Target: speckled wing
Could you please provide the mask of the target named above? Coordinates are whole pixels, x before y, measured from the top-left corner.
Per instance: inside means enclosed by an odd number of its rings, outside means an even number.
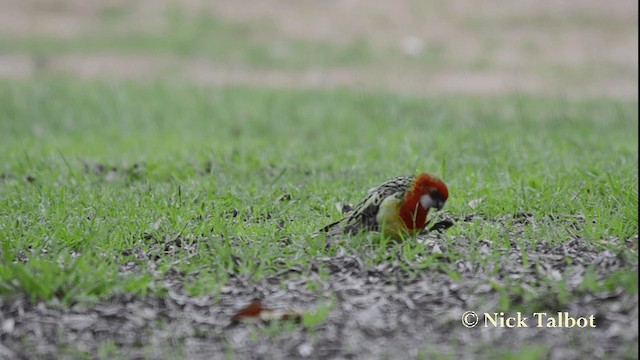
[[[344,232],[352,234],[367,230],[370,231],[380,231],[377,217],[380,210],[380,206],[384,200],[390,197],[394,197],[401,201],[405,196],[407,190],[412,184],[414,177],[397,177],[386,182],[377,188],[370,192],[368,196],[349,213],[344,219],[345,223]]]

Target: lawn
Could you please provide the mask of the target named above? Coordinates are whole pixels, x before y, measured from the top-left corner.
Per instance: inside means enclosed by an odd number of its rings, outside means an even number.
[[[638,102],[600,98],[574,100],[523,95],[423,97],[344,89],[304,90],[262,89],[254,87],[208,87],[168,81],[146,82],[91,80],[47,76],[24,80],[0,80],[0,295],[0,357],[132,358],[209,358],[214,354],[244,357],[452,357],[476,356],[509,358],[637,356],[638,276]],[[443,221],[453,226],[394,243],[377,234],[363,234],[326,248],[323,237],[311,238],[313,231],[341,217],[340,206],[359,202],[371,188],[392,177],[425,171],[438,175],[447,183],[451,195],[443,211],[431,215],[432,225]],[[566,311],[578,316],[595,315],[598,327],[581,329],[528,329],[464,328],[459,319],[466,310],[505,314]],[[301,310],[303,322],[231,323],[230,317],[256,297],[272,308]]]

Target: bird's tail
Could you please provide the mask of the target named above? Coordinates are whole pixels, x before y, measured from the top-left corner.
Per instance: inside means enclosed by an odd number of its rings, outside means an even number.
[[[328,241],[329,240],[344,234],[345,230],[345,225],[346,219],[342,218],[344,219],[339,220],[324,227],[322,229],[318,230],[311,235],[312,238],[315,238],[321,235],[324,235]]]

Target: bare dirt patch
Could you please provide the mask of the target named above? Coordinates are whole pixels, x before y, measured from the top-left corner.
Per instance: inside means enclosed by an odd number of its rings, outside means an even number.
[[[449,354],[457,358],[475,358],[482,353],[489,359],[494,353],[486,349],[518,350],[524,347],[544,346],[540,356],[558,359],[585,358],[617,358],[637,355],[638,297],[617,288],[593,292],[579,289],[589,266],[596,270],[589,275],[602,280],[620,269],[638,266],[626,257],[598,247],[580,238],[572,238],[561,245],[550,245],[543,241],[523,248],[515,240],[505,249],[493,274],[465,258],[453,259],[447,255],[452,252],[485,251],[494,245],[484,242],[472,247],[468,239],[460,238],[444,243],[435,232],[422,238],[432,251],[442,255],[440,261],[453,263],[461,278],[456,280],[436,267],[407,273],[399,260],[367,266],[367,254],[341,249],[335,257],[317,257],[304,266],[296,266],[258,280],[248,276],[234,276],[218,291],[202,296],[190,296],[185,287],[193,278],[171,270],[161,280],[168,293],[164,297],[117,294],[93,306],[76,305],[64,310],[52,304],[32,304],[23,297],[0,298],[0,354],[7,358],[61,358],[62,354],[98,353],[112,347],[132,358],[152,358],[181,357],[204,359],[231,353],[243,358],[334,357],[363,359],[373,357],[414,358],[420,355]],[[500,287],[515,281],[529,285],[538,298],[527,302],[528,309],[518,296],[510,296],[511,312],[522,311],[528,318],[529,328],[512,329],[485,327],[482,315],[478,326],[468,329],[461,324],[461,315],[468,310],[491,313],[502,311],[504,296]],[[288,329],[276,324],[233,322],[233,315],[257,298],[272,309],[298,309],[304,313],[326,310],[327,314],[312,325],[289,323]],[[596,328],[570,329],[537,328],[530,314],[535,311],[555,314],[560,308],[576,316],[596,316]],[[192,239],[174,239],[171,243],[157,243],[158,252],[190,256],[201,243]],[[540,279],[565,277],[567,289],[574,295],[567,304],[556,291],[540,285]],[[531,225],[532,218],[526,215],[486,221],[489,226],[506,222],[521,228]],[[154,254],[131,250],[140,263],[156,262]],[[135,264],[123,267],[123,272],[136,271]],[[637,238],[624,240],[626,245],[637,245]],[[461,224],[475,218],[447,220]],[[580,227],[581,218],[568,221]],[[522,263],[523,250],[530,262]]]

